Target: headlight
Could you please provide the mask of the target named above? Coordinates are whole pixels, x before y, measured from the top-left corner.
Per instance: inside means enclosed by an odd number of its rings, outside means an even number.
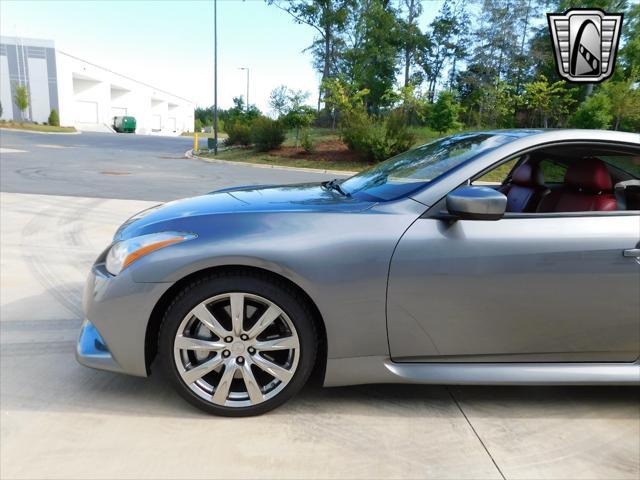
[[[108,252],[106,260],[106,269],[110,274],[117,275],[129,265],[141,257],[151,252],[169,245],[196,238],[195,234],[180,232],[160,232],[132,238],[115,243]]]

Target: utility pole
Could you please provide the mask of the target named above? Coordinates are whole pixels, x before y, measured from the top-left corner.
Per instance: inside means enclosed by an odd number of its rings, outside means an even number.
[[[218,108],[217,85],[217,0],[214,0],[214,155],[217,155],[218,151]]]
[[[248,113],[249,109],[249,89],[250,71],[249,67],[241,67],[238,69],[242,70],[246,70],[247,75],[246,88],[246,110]]]

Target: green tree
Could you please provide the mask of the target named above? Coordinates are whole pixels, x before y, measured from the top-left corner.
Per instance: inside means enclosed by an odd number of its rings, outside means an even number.
[[[611,109],[611,104],[607,96],[604,92],[600,92],[589,97],[581,104],[573,115],[570,120],[570,125],[577,128],[598,129],[606,129],[610,128],[612,120]]]
[[[280,117],[286,114],[288,110],[288,94],[289,90],[287,86],[281,85],[272,90],[270,96],[269,105],[272,111],[279,117]]]
[[[321,73],[321,77],[317,108],[319,112],[324,94],[322,87],[328,79],[336,75],[337,71],[336,66],[341,55],[344,44],[343,38],[345,31],[349,10],[353,8],[355,0],[267,0],[267,2],[287,12],[297,23],[307,25],[313,28],[318,34],[310,48],[314,56],[314,63]]]
[[[56,109],[52,109],[48,118],[48,124],[52,126],[60,126],[59,116],[58,113]]]
[[[623,35],[624,45],[620,51],[620,56],[621,66],[624,72],[627,76],[631,76],[633,70],[640,68],[640,3],[631,6],[625,14],[624,19]]]
[[[417,22],[423,10],[422,3],[418,0],[401,0],[400,4],[404,11],[406,17],[402,19],[400,28],[401,34],[401,39],[404,61],[404,88],[408,87],[410,83],[411,73],[411,68],[415,60],[416,55],[425,42],[425,38],[420,29]]]
[[[277,114],[283,125],[289,128],[295,129],[296,134],[295,139],[295,146],[298,147],[301,129],[308,127],[313,121],[316,116],[315,109],[303,103],[309,98],[310,93],[299,90],[292,90],[283,85],[275,88],[271,93],[270,98],[270,107]]]
[[[635,85],[640,79],[640,68],[634,70],[629,78],[625,80],[617,81],[610,80],[602,84],[602,90],[609,100],[611,105],[611,114],[613,117],[613,130],[619,130],[623,121],[630,121],[634,123],[640,119],[640,89]]]
[[[382,107],[386,106],[383,101],[384,94],[392,89],[396,79],[397,69],[397,60],[401,51],[401,26],[396,12],[388,0],[367,0],[359,3],[357,8],[353,10],[350,17],[351,33],[351,42],[345,53],[345,73],[358,90],[368,90],[365,101],[369,113],[378,114]]]
[[[328,108],[334,113],[334,117],[340,119],[341,123],[348,123],[352,117],[366,114],[364,99],[369,93],[368,89],[357,90],[353,84],[349,84],[339,79],[330,79],[323,85],[327,92],[326,103]]]
[[[15,89],[14,100],[16,105],[20,111],[22,119],[24,119],[24,113],[29,106],[29,93],[27,87],[22,85],[18,85]]]
[[[537,80],[525,84],[524,102],[526,106],[533,114],[538,126],[549,128],[552,124],[556,126],[560,125],[570,112],[571,107],[577,102],[572,96],[571,90],[565,88],[565,81],[559,81],[551,83],[543,76],[540,76]]]
[[[469,18],[464,6],[464,2],[454,2],[450,0],[445,1],[440,11],[429,27],[429,33],[425,34],[419,61],[428,82],[427,89],[429,101],[434,102],[437,82],[441,80],[443,71],[450,65],[452,70],[450,78],[455,76],[456,63],[464,58],[467,53]]]
[[[516,96],[514,93],[514,85],[502,80],[497,80],[495,84],[486,87],[483,91],[484,116],[481,120],[483,123],[491,127],[511,127],[513,123],[514,119],[513,113],[516,100]]]
[[[454,129],[458,129],[462,126],[458,121],[458,117],[460,110],[460,106],[456,101],[453,92],[449,91],[443,91],[438,96],[438,98],[433,107],[428,122],[431,128],[441,133]]]
[[[296,134],[295,139],[295,146],[298,147],[300,134],[300,130],[309,126],[315,118],[315,113],[312,108],[304,104],[310,95],[309,92],[297,91],[290,90],[287,97],[288,103],[287,111],[283,118],[284,123],[287,127],[295,129]]]

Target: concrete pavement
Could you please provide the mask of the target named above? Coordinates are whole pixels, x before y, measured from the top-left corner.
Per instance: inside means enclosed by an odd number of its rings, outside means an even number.
[[[184,158],[185,151],[192,147],[192,139],[188,137],[155,137],[121,134],[105,134],[85,132],[80,135],[43,135],[10,131],[0,129],[0,145],[5,151],[0,152],[2,159],[0,163],[0,190],[6,192],[46,194],[161,201],[167,201],[206,193],[215,189],[230,186],[273,183],[282,184],[334,179],[337,175],[270,169],[262,169],[249,166],[206,162],[201,160]]]
[[[140,379],[87,369],[74,362],[73,349],[81,318],[80,300],[85,275],[96,255],[107,245],[118,223],[152,203],[140,201],[1,193],[0,304],[0,472],[2,478],[454,478],[492,479],[567,478],[637,479],[640,472],[640,411],[637,388],[459,387],[378,385],[336,389],[306,388],[300,396],[274,412],[257,418],[227,419],[207,416],[192,408],[166,386],[161,375]]]
[[[181,155],[190,145],[191,139],[91,134],[67,136],[0,132],[0,356],[0,478],[423,478],[524,479],[537,478],[638,479],[640,475],[640,411],[639,388],[599,387],[460,387],[379,385],[332,389],[309,386],[299,396],[277,410],[261,417],[242,419],[209,417],[192,408],[166,386],[161,375],[140,379],[87,369],[74,362],[74,345],[82,317],[81,297],[85,276],[94,258],[107,246],[117,226],[134,213],[157,202],[197,194],[228,185],[317,181],[329,177],[307,172],[292,172],[186,160]]]

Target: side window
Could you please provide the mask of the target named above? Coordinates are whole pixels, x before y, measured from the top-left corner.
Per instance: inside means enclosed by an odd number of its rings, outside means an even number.
[[[605,162],[635,177],[636,178],[640,178],[640,155],[602,155],[598,157]]]
[[[567,167],[558,163],[554,162],[550,160],[542,160],[540,163],[540,167],[542,171],[544,177],[545,183],[551,184],[556,183],[564,183],[564,180],[567,169]]]
[[[507,177],[520,158],[517,157],[502,164],[481,176],[482,177],[477,178],[470,183],[473,185],[501,185]]]

